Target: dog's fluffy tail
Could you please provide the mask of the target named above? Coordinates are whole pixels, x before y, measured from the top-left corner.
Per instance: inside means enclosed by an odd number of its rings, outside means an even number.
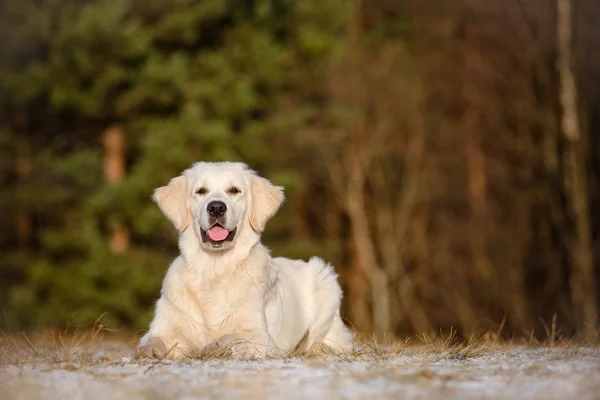
[[[337,279],[338,275],[335,271],[333,266],[318,257],[313,257],[308,260],[308,265],[315,277],[315,291],[317,296],[324,296],[327,304],[334,303],[337,309],[339,308],[343,294]]]

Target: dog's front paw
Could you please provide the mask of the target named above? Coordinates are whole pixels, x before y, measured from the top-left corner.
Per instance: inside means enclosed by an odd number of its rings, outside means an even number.
[[[205,346],[200,352],[200,357],[215,358],[230,358],[233,354],[231,348],[221,345],[217,342],[215,342]]]
[[[207,357],[229,357],[241,360],[265,358],[265,352],[260,350],[258,346],[253,343],[243,336],[236,334],[228,334],[223,336],[215,342],[205,346],[201,352],[201,355]]]
[[[167,352],[166,346],[162,340],[155,337],[153,337],[148,340],[146,344],[138,347],[136,350],[136,356],[140,358],[162,358],[166,356]]]

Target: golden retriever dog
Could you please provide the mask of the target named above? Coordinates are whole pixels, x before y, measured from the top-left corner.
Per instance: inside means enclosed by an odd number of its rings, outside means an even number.
[[[239,358],[257,358],[281,356],[291,351],[321,351],[343,354],[352,350],[353,336],[340,317],[341,290],[333,267],[316,257],[304,261],[271,257],[269,250],[261,244],[261,235],[267,222],[278,210],[284,199],[283,189],[272,184],[242,163],[221,162],[217,163],[200,162],[194,164],[166,186],[156,189],[153,198],[163,212],[179,232],[180,254],[169,267],[149,330],[142,338],[138,350],[141,355],[181,359],[187,356],[218,353]]]

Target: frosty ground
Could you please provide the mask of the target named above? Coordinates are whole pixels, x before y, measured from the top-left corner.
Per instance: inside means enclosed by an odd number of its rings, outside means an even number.
[[[134,359],[131,346],[124,343],[104,343],[91,349],[87,346],[68,346],[50,349],[33,346],[23,348],[7,347],[0,354],[0,399],[7,399],[229,399],[233,398],[256,399],[421,399],[595,399],[600,397],[600,351],[596,348],[569,346],[543,347],[517,346],[413,346],[406,344],[394,347],[379,346],[349,356],[307,357],[292,355],[285,359],[260,361],[194,360],[179,362]]]

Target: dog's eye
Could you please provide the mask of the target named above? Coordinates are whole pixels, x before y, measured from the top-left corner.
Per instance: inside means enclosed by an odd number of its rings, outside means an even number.
[[[207,192],[206,188],[202,187],[198,189],[197,189],[195,193],[201,195],[206,193]]]
[[[231,194],[236,194],[241,193],[241,190],[238,188],[234,186],[235,187],[231,187],[228,192]]]

